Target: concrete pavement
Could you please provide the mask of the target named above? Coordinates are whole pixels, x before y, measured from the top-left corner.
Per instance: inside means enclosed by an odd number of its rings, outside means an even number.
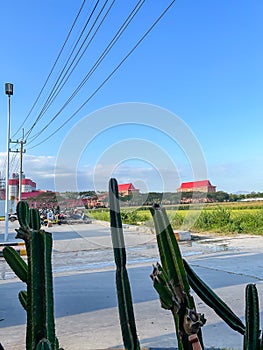
[[[122,346],[114,282],[114,267],[109,230],[101,225],[92,224],[68,227],[65,234],[65,227],[51,227],[54,237],[54,264],[57,335],[63,348],[71,350],[100,349]],[[221,237],[217,235],[199,235],[199,239],[190,242],[180,243],[182,253],[196,271],[227,303],[242,319],[244,315],[244,291],[247,283],[256,283],[260,294],[261,312],[263,308],[263,261],[262,256],[263,238],[256,236],[243,236]],[[129,230],[128,227],[125,232],[128,260],[128,269],[132,288],[137,328],[142,347],[169,348],[176,346],[173,321],[169,311],[165,311],[160,308],[158,297],[152,287],[149,276],[152,264],[159,260],[155,237],[150,233]],[[16,298],[17,291],[21,289],[21,283],[12,278],[12,274],[1,260],[0,269],[2,278],[0,282],[1,290],[6,292],[0,300],[0,319],[5,318],[0,323],[0,341],[5,345],[5,349],[20,350],[24,348],[25,326],[21,322],[8,324],[8,312],[6,308],[6,303],[12,308],[17,308],[18,312],[16,319],[25,317],[24,312],[20,307]],[[198,311],[204,313],[208,320],[203,329],[204,338],[206,347],[242,349],[242,337],[227,326],[194,294]]]

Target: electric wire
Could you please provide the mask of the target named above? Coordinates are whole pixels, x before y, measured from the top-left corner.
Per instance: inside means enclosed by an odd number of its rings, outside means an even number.
[[[142,6],[144,4],[145,0],[139,0],[136,5],[125,21],[118,30],[114,37],[103,52],[99,58],[79,85],[68,99],[60,109],[49,122],[46,126],[45,126],[36,134],[31,138],[28,144],[32,143],[36,138],[40,136],[60,114],[72,100],[78,93],[85,84],[90,77],[96,70],[106,56],[121,36],[132,20],[138,12]]]
[[[112,8],[114,3],[115,3],[115,0],[113,0],[110,6],[93,34],[87,45],[86,45],[78,59],[77,58],[79,53],[82,48],[88,37],[88,36],[94,27],[105,6],[108,1],[109,0],[107,0],[104,5],[96,19],[92,27],[89,32],[85,38],[85,39],[74,58],[67,69],[60,81],[57,85],[56,88],[54,86],[53,92],[46,104],[43,108],[42,112],[42,116],[44,114],[53,102],[67,82],[70,77],[82,58],[90,45],[93,39],[97,33],[107,16]],[[76,59],[77,59],[77,60],[73,67],[73,64]],[[29,133],[28,137],[31,134]]]
[[[97,0],[95,5],[92,10],[80,34],[78,39],[75,44],[72,50],[71,51],[70,55],[64,66],[64,67],[61,72],[46,101],[43,107],[35,121],[29,130],[26,134],[26,139],[28,138],[38,121],[40,120],[43,115],[50,100],[52,96],[54,90],[59,81],[59,80],[65,69],[77,46],[79,42],[85,31],[85,30],[89,23],[98,5],[100,0]]]
[[[112,71],[108,76],[98,87],[80,107],[68,118],[60,126],[47,137],[35,145],[29,148],[30,149],[36,148],[37,147],[42,144],[48,140],[53,136],[67,124],[94,96],[105,84],[115,73],[142,42],[148,35],[163,17],[176,1],[177,0],[173,0],[164,10],[161,14],[149,28],[144,34],[141,38],[121,61]]]
[[[77,14],[69,31],[63,44],[55,61],[38,95],[30,110],[22,123],[12,137],[13,138],[21,129],[24,125],[27,120],[31,114],[36,105],[40,98],[55,68],[70,37],[72,32],[81,13],[85,4],[86,0],[83,0],[83,1]]]

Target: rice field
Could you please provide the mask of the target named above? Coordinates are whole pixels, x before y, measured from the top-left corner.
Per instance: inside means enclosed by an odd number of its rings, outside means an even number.
[[[170,207],[167,205],[166,210],[173,229],[184,230],[189,230],[193,232],[215,232],[227,234],[239,233],[263,235],[263,202],[230,202],[226,203],[215,203],[207,204],[201,207],[198,205],[182,205]],[[142,225],[153,226],[151,215],[149,210],[145,207],[138,208],[130,207],[121,210],[122,219],[123,223],[138,225]],[[109,210],[104,209],[102,210],[89,211],[89,214],[92,218],[106,221],[110,221]]]

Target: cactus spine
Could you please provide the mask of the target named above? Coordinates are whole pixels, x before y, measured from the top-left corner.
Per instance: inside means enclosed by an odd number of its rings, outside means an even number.
[[[17,238],[21,238],[25,241],[26,247],[28,264],[10,247],[4,247],[4,256],[9,265],[21,280],[27,284],[27,291],[21,291],[18,296],[21,303],[27,313],[27,323],[26,346],[26,350],[58,350],[59,346],[55,333],[54,310],[53,289],[52,266],[51,260],[52,256],[52,235],[41,229],[39,213],[37,209],[30,209],[27,203],[22,201],[17,204],[17,213],[20,226],[17,230]]]
[[[156,233],[160,257],[162,265],[155,265],[152,277],[154,286],[160,297],[162,307],[163,306],[169,307],[174,317],[179,349],[192,349],[191,341],[189,337],[196,333],[203,348],[201,331],[201,327],[205,322],[204,316],[196,312],[196,310],[193,298],[190,293],[190,287],[184,266],[180,250],[167,216],[165,210],[156,205],[150,210],[153,217]]]
[[[139,350],[140,348],[139,340],[137,334],[135,320],[134,316],[132,299],[129,280],[126,267],[126,253],[120,211],[119,202],[118,185],[116,179],[110,179],[109,186],[110,220],[111,218],[111,234],[114,254],[116,267],[116,282],[118,301],[118,307],[123,340],[125,348],[129,350]]]

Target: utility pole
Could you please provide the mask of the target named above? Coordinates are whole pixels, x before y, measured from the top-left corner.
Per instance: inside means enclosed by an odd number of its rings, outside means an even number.
[[[24,129],[22,129],[22,138],[19,142],[18,140],[14,141],[10,141],[11,143],[20,144],[20,149],[12,150],[11,151],[11,152],[16,153],[20,153],[20,163],[19,178],[18,195],[18,201],[21,201],[22,199],[22,186],[23,168],[23,153],[27,152],[26,151],[24,148],[24,143],[25,145],[26,141],[24,141]]]
[[[8,97],[8,108],[7,129],[7,153],[6,174],[6,178],[5,183],[6,181],[5,187],[6,185],[5,194],[5,231],[4,240],[7,241],[8,239],[8,230],[9,210],[9,163],[10,143],[10,98],[13,94],[13,84],[9,83],[5,83],[5,92]]]

